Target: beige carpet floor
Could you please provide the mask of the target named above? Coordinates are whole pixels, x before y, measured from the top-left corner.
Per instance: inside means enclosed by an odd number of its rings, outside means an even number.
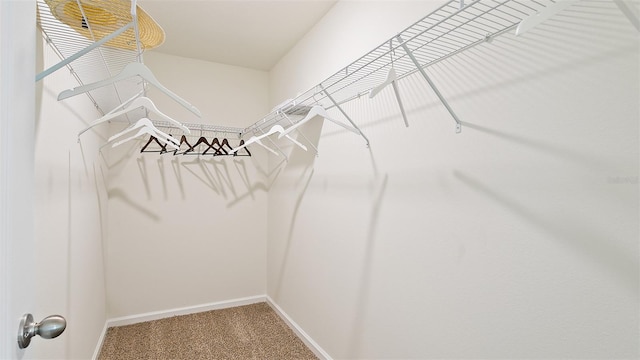
[[[98,360],[154,359],[189,359],[193,360],[204,359],[318,359],[271,308],[266,302],[249,305],[169,318],[125,326],[108,328]]]

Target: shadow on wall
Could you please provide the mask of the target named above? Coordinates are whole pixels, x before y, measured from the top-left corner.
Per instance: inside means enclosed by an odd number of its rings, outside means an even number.
[[[131,199],[122,189],[118,188],[113,188],[108,191],[108,199],[116,199],[121,201],[128,205],[133,209],[136,210],[143,215],[156,222],[160,222],[160,216],[136,202]]]
[[[182,201],[186,199],[186,195],[184,185],[182,173],[181,168],[181,164],[179,158],[175,157],[171,160],[171,167],[174,175],[177,181],[178,186],[180,191]]]
[[[107,144],[105,139],[105,143],[99,149],[99,153],[107,167],[110,176],[117,176],[123,171],[127,164],[132,158],[139,148],[137,141],[133,141],[128,147],[121,146],[114,148]]]
[[[611,165],[605,161],[595,158],[590,154],[586,154],[575,151],[569,148],[560,146],[556,144],[550,143],[540,140],[533,139],[499,130],[467,122],[462,122],[463,127],[496,137],[502,140],[508,141],[514,144],[530,148],[537,151],[547,153],[554,157],[564,159],[573,163],[579,163],[587,166],[593,169],[601,169]]]
[[[282,279],[285,274],[293,236],[294,231],[299,210],[314,173],[313,167],[307,167],[300,178],[300,179],[304,179],[304,185],[297,197],[293,210],[290,224],[284,247],[284,253],[278,275],[275,292],[275,299],[279,298],[282,286]],[[306,175],[307,171],[309,175]]]
[[[238,161],[234,161],[236,169],[242,178],[247,188],[247,192],[238,196],[233,200],[227,204],[227,208],[231,208],[240,202],[249,197],[253,200],[255,200],[255,192],[258,191],[268,192],[279,175],[284,168],[286,163],[284,158],[272,171],[268,172],[264,171],[258,164],[254,164],[260,173],[264,175],[266,182],[257,182],[251,183],[247,172],[245,160]]]
[[[293,183],[282,184],[288,187],[294,186],[294,190],[300,188],[296,197],[291,216],[286,218],[291,220],[289,224],[288,231],[284,245],[284,252],[276,281],[274,296],[278,300],[282,287],[282,280],[285,274],[292,241],[299,211],[312,179],[314,172],[314,165],[317,155],[312,147],[318,148],[324,120],[320,119],[316,119],[305,124],[299,128],[296,134],[296,140],[308,145],[308,152],[294,145],[289,155],[288,163],[281,162],[273,169],[277,171],[275,181],[282,170],[286,168],[287,174],[291,174],[294,178]]]
[[[612,273],[614,277],[622,280],[626,288],[633,294],[637,294],[638,282],[638,264],[636,254],[628,252],[616,247],[616,243],[608,240],[610,234],[595,227],[586,219],[577,218],[575,209],[569,207],[563,217],[546,216],[529,209],[517,201],[506,196],[499,191],[491,188],[479,180],[459,171],[454,171],[453,176],[466,186],[478,192],[522,218],[526,222],[531,223],[545,232],[552,238],[559,240],[575,248],[577,253],[589,258],[602,266],[603,269]],[[581,226],[567,226],[566,223],[579,224]]]
[[[638,53],[638,46],[626,46],[621,48],[617,48],[605,53],[600,52],[596,55],[582,58],[578,61],[569,59],[555,66],[542,69],[532,67],[518,71],[524,75],[517,77],[511,77],[503,81],[496,81],[496,78],[488,75],[480,82],[482,86],[470,87],[468,82],[460,86],[456,94],[450,94],[444,93],[446,100],[451,104],[496,90],[520,85],[524,82],[538,81],[542,78],[555,76],[570,70],[577,71],[581,68],[586,68],[610,58]],[[431,73],[427,67],[427,72],[442,78],[436,80],[436,85],[443,84],[455,84],[455,71],[451,69],[457,67],[475,69],[481,67],[476,60],[491,58],[493,49],[483,49],[483,45],[446,60],[442,63],[434,65],[439,68]],[[419,115],[425,111],[442,107],[442,103],[435,97],[431,89],[426,93],[416,94],[422,97],[421,106],[405,109],[410,125],[419,120]],[[359,126],[361,130],[371,129],[388,123],[401,121],[401,115],[399,109],[397,114],[379,117],[370,120],[362,119]],[[502,52],[517,51],[516,44],[520,45],[523,41],[527,43],[535,43],[535,39],[514,39],[512,35],[507,42],[501,44]],[[416,88],[407,89],[407,82],[423,81],[419,74],[415,74],[398,82],[403,96],[417,95],[410,93]],[[332,131],[328,131],[322,136],[329,137],[345,134],[347,130],[339,128]],[[456,113],[462,113],[461,108],[456,105],[452,105]],[[512,64],[517,64],[522,59],[514,57]],[[371,101],[364,97],[354,101],[364,102]],[[453,118],[437,119],[453,122]],[[462,130],[469,124],[462,121]],[[539,49],[547,51],[550,49]]]
[[[500,73],[500,66],[494,65],[484,69],[482,62],[478,64],[473,62],[474,56],[464,57],[456,62],[446,60],[441,67],[450,69],[438,78],[442,81],[446,78],[452,78],[452,84],[445,84],[445,98],[460,102],[458,107],[470,116],[466,119],[473,120],[474,105],[480,105],[487,116],[480,118],[491,123],[479,125],[466,122],[462,128],[469,127],[469,138],[483,145],[493,140],[501,143],[495,148],[516,151],[504,164],[489,157],[486,162],[501,165],[510,165],[536,152],[545,154],[539,158],[545,162],[549,156],[566,162],[577,163],[579,173],[567,172],[568,176],[585,173],[593,168],[602,169],[610,168],[611,164],[605,157],[589,157],[590,149],[579,141],[567,144],[561,136],[545,138],[544,132],[529,133],[521,131],[524,127],[518,127],[516,122],[510,122],[513,113],[506,111],[499,112],[504,119],[495,119],[491,107],[508,106],[510,101],[515,99],[516,104],[521,105],[531,101],[532,106],[537,106],[535,99],[546,97],[544,86],[557,78],[562,80],[565,74],[574,79],[589,76],[589,70],[602,67],[593,66],[604,60],[607,65],[612,57],[625,56],[637,50],[637,46],[631,49],[628,43],[622,45],[616,44],[606,47],[611,50],[605,53],[599,52],[602,46],[588,46],[573,54],[568,54],[574,46],[569,46],[549,52],[550,48],[532,47],[533,59],[525,59],[528,45],[534,45],[537,41],[536,36],[523,37],[523,47],[509,41],[499,42],[496,38],[492,45],[482,45],[478,48],[497,45],[501,46],[500,51],[508,53],[512,48],[515,55],[500,62],[513,67],[506,70],[504,74]],[[625,251],[623,243],[611,241],[611,228],[591,222],[574,203],[566,205],[560,202],[555,212],[566,212],[561,216],[554,216],[535,205],[540,203],[535,199],[524,201],[499,187],[501,181],[486,180],[485,176],[480,177],[471,173],[456,171],[451,172],[451,167],[468,164],[461,151],[451,156],[461,160],[443,165],[433,162],[436,166],[427,169],[421,164],[416,165],[416,172],[424,178],[434,175],[441,176],[451,183],[446,186],[461,189],[473,197],[481,196],[478,206],[471,204],[476,212],[482,217],[482,204],[495,204],[499,207],[507,210],[510,219],[522,219],[523,227],[539,230],[540,237],[557,244],[559,248],[567,248],[579,258],[595,264],[594,268],[621,282],[620,288],[637,298],[638,274],[637,252]],[[389,314],[371,314],[368,310],[378,304],[371,300],[382,301],[371,297],[376,281],[375,264],[371,264],[375,259],[376,252],[379,252],[380,240],[375,234],[382,234],[383,228],[375,229],[386,224],[380,224],[380,220],[386,220],[385,192],[395,192],[395,186],[390,186],[391,190],[387,191],[387,176],[385,176],[373,201],[370,216],[370,220],[362,262],[356,269],[357,285],[347,290],[351,294],[355,295],[354,303],[340,304],[353,314],[353,328],[346,328],[349,338],[343,341],[348,343],[347,353],[342,353],[341,357],[355,357],[378,339],[362,338],[362,334],[366,334],[364,327],[371,323],[378,331],[390,319]],[[290,249],[293,258],[296,248],[291,245],[302,240],[298,235],[292,238],[297,221],[302,224],[307,214],[316,215],[306,208],[311,208],[310,203],[302,207],[313,173],[306,167],[313,162],[301,161],[297,165],[292,154],[291,162],[298,166],[288,165],[288,170],[298,167],[302,168],[301,175],[294,178],[305,183],[303,189],[296,188],[294,195],[285,199],[294,206],[292,211],[288,209],[279,221],[282,233],[277,234],[283,242],[278,245],[279,257],[273,267],[275,277],[275,301],[281,296],[287,297],[286,271],[289,265],[289,272],[293,272],[295,262],[288,259]],[[419,341],[420,327],[404,329],[411,333],[404,337],[401,330],[389,342],[388,348],[401,347],[405,344],[419,348]],[[373,127],[392,120],[398,122],[398,127],[402,126],[399,112],[396,116],[386,118],[376,117],[354,117],[358,123],[366,123],[365,128]],[[412,128],[413,121],[418,122],[418,118],[412,118],[412,114],[422,111],[420,107],[442,107],[438,102],[417,102],[409,114],[409,120]],[[331,320],[325,320],[317,316],[311,322],[315,330],[320,329],[330,334],[332,326]],[[377,153],[383,175],[388,171],[385,167],[390,165],[390,160],[385,163],[381,156],[384,144],[380,144]],[[477,149],[480,156],[491,155],[490,150],[485,151],[479,147],[467,146],[461,149],[468,153]],[[480,67],[477,76],[472,76],[470,86],[464,87],[463,76]],[[334,176],[336,171],[330,172],[319,166],[316,173],[321,178]],[[335,335],[327,335],[327,343],[336,348],[338,344],[342,343],[343,339],[336,339]],[[443,240],[455,239],[458,234],[442,228]],[[474,70],[464,71],[460,75],[450,74],[453,65]],[[545,184],[556,192],[552,195],[562,196],[561,191],[552,180]],[[322,303],[327,294],[316,293],[316,298],[311,300],[311,304]],[[324,199],[315,199],[313,191],[316,181],[311,186],[312,192],[306,199],[320,204]],[[343,129],[335,130],[331,128],[323,136],[331,136],[345,133]],[[422,99],[433,99],[432,95],[414,91],[414,95]],[[532,116],[528,118],[530,128],[537,129],[538,120]],[[530,67],[526,66],[525,61],[534,61],[538,59],[543,60],[542,64]],[[451,122],[450,118],[426,119],[426,121]],[[542,207],[556,204],[554,198],[541,204]],[[282,184],[283,191],[293,191],[291,184]],[[570,135],[571,128],[564,123],[561,130]],[[479,56],[483,62],[491,61],[493,56]],[[298,173],[288,171],[282,177],[284,182],[289,176]],[[300,301],[301,298],[294,294],[288,301]],[[597,83],[598,73],[587,79]],[[453,247],[441,245],[438,250],[449,250]],[[510,313],[498,313],[498,317],[504,317],[505,322],[510,320],[504,315]],[[519,177],[505,179],[512,185],[517,185],[513,180]],[[368,100],[363,99],[354,101],[359,106]],[[507,127],[496,127],[496,123],[514,125]],[[554,58],[549,62],[544,62],[545,55]],[[346,282],[335,278],[335,283],[342,285]],[[517,151],[519,146],[533,151]],[[580,34],[578,35],[575,44],[581,44]],[[547,30],[538,30],[537,34],[542,34],[551,27],[547,26]],[[453,303],[447,310],[458,309]],[[379,131],[380,135],[372,138],[383,138],[384,133]],[[490,169],[478,171],[482,174],[487,174]],[[532,95],[532,99],[527,96],[518,98],[521,94]],[[554,169],[555,163],[543,169]],[[399,170],[415,170],[406,166]],[[573,193],[572,195],[579,204],[580,199]],[[447,262],[455,267],[455,259]],[[417,77],[413,82],[418,84],[421,79]],[[553,126],[553,118],[546,125]],[[475,96],[487,91],[486,96]],[[468,237],[473,238],[475,234],[469,232]],[[517,230],[517,234],[530,235]],[[441,189],[429,190],[435,192],[441,192]],[[388,106],[397,109],[394,103]],[[559,90],[551,94],[562,94]],[[338,318],[333,325],[342,321]],[[532,84],[520,86],[523,82]],[[504,169],[506,174],[512,169]],[[403,173],[399,179],[405,180]],[[411,184],[418,183],[413,178]],[[544,327],[540,327],[540,332],[544,332]],[[540,287],[544,294],[545,286]],[[399,175],[400,171],[390,173]],[[394,184],[398,179],[392,177]],[[544,130],[551,132],[553,128]],[[308,129],[304,133],[309,136]],[[569,222],[574,226],[566,226]],[[468,167],[473,169],[476,164]],[[587,28],[581,25],[577,28]],[[481,81],[485,76],[487,81]],[[523,175],[536,174],[532,172]],[[552,324],[554,319],[548,319]],[[491,101],[480,103],[488,99]],[[492,126],[500,130],[493,130]],[[315,261],[309,258],[304,260]],[[447,194],[442,198],[447,199]],[[558,84],[559,87],[566,84]],[[476,100],[475,104],[470,100]],[[407,287],[413,287],[410,283]],[[559,108],[564,111],[565,107]]]
[[[222,184],[214,176],[211,169],[207,167],[204,160],[198,157],[193,159],[190,161],[184,161],[180,162],[180,165],[203,184],[213,191],[215,194],[224,196],[226,197],[222,189]]]
[[[87,117],[80,114],[77,109],[73,105],[68,102],[58,101],[56,105],[65,109],[64,111],[68,112],[73,115],[72,117],[63,119],[54,119],[57,121],[64,121],[68,122],[71,120],[75,120],[83,126],[88,126],[90,122]],[[57,100],[58,94],[51,89],[47,87],[43,87],[43,91],[39,92],[36,96],[41,98],[45,94],[50,98]],[[101,140],[101,141],[106,142],[107,138],[102,135],[99,131],[92,130],[93,135]],[[39,105],[37,111],[38,113],[36,119],[40,119],[39,111],[40,106]],[[37,121],[36,126],[40,125]],[[38,87],[42,87],[42,85],[37,85]],[[36,84],[39,84],[43,81],[41,81]],[[96,110],[96,115],[99,114]],[[81,100],[84,101],[85,99]]]
[[[44,87],[44,83],[42,80],[36,82],[35,99],[35,133],[38,134],[40,122],[42,106],[42,102]],[[36,72],[39,73],[44,70],[44,52],[37,50],[36,53]],[[43,40],[41,36],[36,36],[36,49],[43,49]]]
[[[229,198],[226,190],[229,190],[234,199],[237,198],[237,193],[233,182],[230,173],[227,161],[213,158],[206,159],[206,158],[200,159],[202,172],[205,173],[211,184],[217,187],[220,195],[227,199]],[[238,173],[241,177],[244,174]]]
[[[604,52],[597,46],[579,47],[575,44],[565,43],[561,46],[547,47],[537,47],[538,39],[534,38],[519,37],[509,34],[501,37],[491,44],[482,45],[458,55],[436,65],[437,69],[434,73],[438,76],[446,77],[447,84],[456,84],[456,94],[447,95],[447,99],[451,101],[462,100],[482,95],[495,90],[502,90],[519,86],[525,83],[538,83],[541,79],[550,78],[569,72],[576,72],[612,58],[638,53],[638,46],[629,46],[629,43],[621,43],[608,51]],[[464,68],[473,69],[478,81],[470,82],[456,74],[456,68]],[[495,65],[487,61],[498,58],[505,69],[504,74],[492,71]],[[538,59],[542,58],[553,59],[553,63],[547,64],[526,62],[531,58]],[[532,94],[532,102],[539,96],[544,96],[544,93]],[[567,48],[576,48],[570,55],[565,53]],[[505,75],[514,73],[523,74],[517,77]]]
[[[317,117],[314,121],[310,121],[299,128],[296,132],[296,140],[306,145],[307,145],[308,150],[306,151],[296,146],[292,147],[287,165],[287,170],[304,168],[303,174],[309,167],[313,167],[315,160],[318,155],[313,148],[318,148],[324,122],[324,119]]]
[[[349,356],[353,358],[357,357],[360,352],[361,343],[365,318],[367,314],[368,305],[366,300],[371,298],[369,292],[371,281],[372,263],[375,246],[376,234],[376,229],[379,222],[379,216],[386,190],[388,181],[388,174],[385,174],[382,179],[373,202],[366,240],[366,251],[364,255],[362,270],[358,283],[359,287],[356,294],[356,299],[354,309],[354,322],[350,340],[348,352]]]
[[[107,150],[108,156],[102,156],[112,177],[116,178],[127,172],[127,168],[134,160],[147,200],[152,200],[156,197],[153,191],[156,183],[160,186],[164,200],[168,200],[171,196],[169,184],[173,183],[174,178],[182,200],[186,200],[187,196],[185,185],[194,181],[203,185],[214,195],[221,197],[227,201],[227,208],[233,207],[246,199],[255,200],[255,195],[257,191],[267,192],[282,168],[268,174],[260,166],[254,157],[249,158],[228,156],[222,157],[191,155],[174,155],[170,152],[163,154],[136,153],[140,147],[141,141],[134,141],[128,146],[123,146]],[[157,214],[138,203],[125,193],[126,189],[115,187],[109,191],[109,197],[115,197],[125,201],[129,205],[154,220],[159,221]],[[251,161],[257,170],[257,180],[252,180],[252,174],[247,168],[247,158]],[[260,175],[264,172],[267,181],[272,178],[271,182],[265,182]],[[243,183],[246,190],[241,188]],[[169,164],[164,163],[169,160]]]
[[[608,17],[604,17],[598,11],[575,5],[564,11],[564,15],[577,19],[568,26],[566,18],[553,18],[522,36],[517,37],[511,32],[498,37],[490,42],[479,45],[433,65],[426,69],[456,113],[461,116],[467,106],[460,102],[497,90],[505,90],[527,83],[538,83],[541,79],[550,78],[568,72],[576,72],[612,58],[628,55],[637,54],[640,44],[637,40],[637,31],[629,31],[633,27],[624,17],[618,16],[620,11],[613,2],[605,7]],[[418,115],[427,110],[443,106],[418,72],[399,81],[400,93],[404,97],[419,96],[421,106],[407,107],[406,111],[411,128],[419,119]],[[359,127],[363,130],[374,128],[392,121],[402,121],[399,109],[397,114],[371,119],[359,119]],[[324,133],[324,138],[343,134],[348,130],[336,129]],[[538,94],[529,94],[533,104],[539,96],[544,96],[544,89]],[[472,69],[475,80],[469,79],[467,72],[458,69]],[[370,101],[364,97],[353,101],[365,103]],[[558,38],[555,43],[549,44],[549,38]],[[425,93],[414,85],[424,85]],[[448,118],[436,120],[453,121],[447,113]],[[536,59],[546,59],[548,62],[537,62]],[[394,103],[389,106],[394,109],[398,106]],[[473,109],[469,109],[468,114],[473,114]],[[608,51],[601,51],[604,46]],[[514,77],[513,73],[522,74]]]
[[[241,160],[234,159],[233,163],[235,168],[238,173],[243,184],[246,188],[247,192],[243,197],[251,197],[252,200],[255,200],[254,189],[253,185],[251,183],[250,179],[245,162]],[[236,196],[236,199],[239,199],[241,197]],[[264,176],[267,177],[269,176]]]
[[[102,187],[99,186],[97,171],[96,171],[95,162],[93,165],[93,177],[95,188],[96,196],[96,200],[98,208],[99,222],[99,230],[101,249],[101,258],[102,262],[101,266],[103,271],[103,289],[107,288],[107,245],[105,222],[106,217],[103,209],[106,209],[106,198],[104,202],[100,195],[102,190],[106,189],[106,184],[103,177]]]
[[[146,195],[148,200],[151,200],[151,194],[149,184],[148,172],[146,164],[146,160],[145,157],[140,157],[136,159],[136,163],[144,186]],[[163,177],[163,174],[161,174],[161,177]]]

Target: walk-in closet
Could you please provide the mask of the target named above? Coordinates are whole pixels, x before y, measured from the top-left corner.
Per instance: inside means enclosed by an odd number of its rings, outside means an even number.
[[[640,2],[633,0],[186,0],[0,0],[0,268],[1,359],[640,359],[639,133],[640,113]]]

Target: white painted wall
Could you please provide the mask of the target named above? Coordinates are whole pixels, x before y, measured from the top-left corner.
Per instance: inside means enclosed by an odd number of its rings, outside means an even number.
[[[106,320],[106,294],[103,249],[106,239],[107,194],[105,181],[108,170],[98,151],[106,135],[106,129],[98,129],[85,133],[79,143],[77,133],[99,115],[89,98],[83,95],[58,102],[56,97],[61,91],[78,86],[77,82],[65,68],[47,77],[36,85],[36,116],[35,139],[30,142],[35,145],[34,234],[37,246],[33,261],[38,275],[35,291],[38,298],[37,308],[32,310],[36,321],[53,314],[60,314],[66,318],[68,325],[64,333],[58,338],[52,340],[34,339],[28,350],[34,358],[84,359],[91,358]],[[38,31],[38,72],[55,64],[60,60],[50,48],[43,43]]]
[[[405,128],[390,88],[373,100],[361,98],[344,107],[371,140],[371,149],[364,148],[362,139],[331,124],[309,124],[304,131],[308,138],[321,137],[319,158],[294,151],[269,192],[268,295],[334,358],[631,358],[639,357],[638,130],[640,87],[638,34],[611,2],[609,11],[588,15],[594,10],[573,8],[518,39],[509,34],[429,68],[429,72],[464,123],[462,134],[455,135],[453,120],[418,74],[399,83],[411,126]],[[271,105],[316,84],[434,8],[441,2],[341,2],[270,72]],[[270,158],[271,168],[276,168],[280,159]]]
[[[307,90],[346,66],[407,27],[442,5],[442,1],[397,0],[377,1],[339,1],[312,30],[287,53],[270,72],[269,84],[270,104],[275,105],[297,94]]]
[[[131,143],[112,150],[109,155],[107,286],[109,317],[118,317],[199,305],[213,302],[266,294],[267,177],[267,157],[262,151],[253,151],[253,157],[209,157],[161,155],[154,153],[139,153],[142,144]],[[254,122],[267,112],[268,98],[268,73],[158,53],[145,53],[145,63],[163,85],[199,108],[203,115],[200,120],[152,87],[148,95],[161,111],[179,121],[244,127]],[[230,137],[231,144],[237,145],[238,140]],[[203,133],[209,139],[217,134]],[[111,125],[119,130],[123,124]]]

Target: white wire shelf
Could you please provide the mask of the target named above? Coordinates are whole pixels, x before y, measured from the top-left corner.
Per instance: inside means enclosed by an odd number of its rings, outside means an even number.
[[[182,123],[182,125],[189,129],[193,133],[186,136],[201,136],[203,132],[212,133],[218,133],[222,134],[233,135],[239,138],[241,137],[244,130],[244,128],[223,126],[211,124],[185,123]],[[166,121],[152,120],[153,123],[156,127],[175,130],[180,129],[174,124]]]
[[[464,3],[459,0],[451,0],[442,6],[317,85],[276,109],[257,122],[245,129],[244,133],[253,135],[265,133],[274,125],[288,126],[300,120],[312,106],[317,105],[330,109],[367,94],[370,90],[384,82],[389,71],[393,67],[399,80],[454,55],[516,28],[522,20],[536,14],[547,7],[555,4],[554,0],[477,0]],[[416,59],[414,63],[412,56]]]
[[[93,29],[95,25],[86,19],[91,17],[82,17],[81,26],[91,34],[91,38],[87,38],[71,27],[56,18],[47,4],[44,0],[37,0],[37,21],[46,42],[57,54],[61,60],[68,59],[102,39]],[[99,46],[66,65],[80,85],[95,82],[109,77],[120,72],[129,63],[141,60],[141,53],[135,50],[127,50],[104,46]],[[97,89],[87,93],[99,113],[103,114],[143,90],[143,83],[135,78]],[[125,18],[114,18],[113,22],[106,25],[100,23],[100,31],[110,33],[114,32],[133,20],[130,15]],[[120,35],[119,39],[135,44],[138,43],[135,31],[131,30]],[[125,7],[122,3],[114,2],[110,5],[114,7],[119,6],[123,9],[113,9],[121,12],[130,13],[130,5]],[[84,15],[83,2],[77,2],[78,6]]]
[[[91,38],[86,37],[54,16],[46,0],[37,0],[38,16],[38,24],[45,40],[62,61],[67,61],[102,39],[107,39],[109,35],[100,36],[100,34],[111,34],[120,31],[134,20],[131,14],[131,4],[121,1],[105,2],[101,0],[94,4],[91,0],[77,1],[78,10],[83,14],[80,26],[91,34]],[[101,45],[94,48],[66,65],[80,85],[99,81],[119,73],[131,62],[142,62],[142,47],[135,30],[133,26],[116,37],[118,42],[130,45],[137,50],[130,50]],[[135,77],[117,82],[111,85],[99,88],[86,93],[102,115],[135,97],[145,93],[144,82]],[[240,137],[244,128],[231,127],[208,124],[198,124],[182,123],[185,127],[196,132],[201,131],[223,133]],[[99,24],[92,24],[90,16],[84,17],[84,11],[95,11],[97,5],[102,6],[107,5],[109,13],[118,14]],[[132,122],[148,114],[141,110],[136,110],[113,120]],[[155,126],[171,129],[175,129],[177,125],[164,121],[152,120]],[[98,16],[94,14],[93,18],[104,19]]]
[[[522,22],[557,6],[560,0],[451,0],[434,11],[323,81],[291,100],[282,104],[255,123],[245,128],[238,128],[206,124],[184,124],[191,130],[236,134],[240,137],[266,134],[275,124],[286,128],[299,122],[313,106],[319,105],[325,109],[338,108],[368,143],[368,139],[339,106],[367,94],[370,90],[385,82],[388,72],[393,68],[399,80],[418,72],[422,74],[448,110],[460,128],[460,122],[443,97],[428,77],[424,69],[452,56],[513,30]],[[125,41],[136,42],[138,50],[127,50],[103,46],[99,46],[66,65],[81,85],[101,80],[117,74],[129,63],[142,60],[142,50],[136,33],[127,31],[120,36],[135,36]],[[62,59],[69,59],[102,39],[85,37],[69,26],[59,21],[51,12],[45,0],[37,0],[38,10],[38,23],[46,40]],[[87,93],[100,113],[113,109],[137,94],[145,92],[143,81],[135,77]],[[100,23],[102,33],[114,33],[133,20],[131,16],[126,16],[106,29]],[[578,2],[583,7],[612,6],[609,1],[587,0]],[[92,24],[83,20],[82,27],[88,29],[92,35]],[[157,126],[170,128],[175,126],[171,124],[154,121]],[[634,24],[639,21],[632,16],[627,15]],[[82,9],[81,1],[77,4]]]

